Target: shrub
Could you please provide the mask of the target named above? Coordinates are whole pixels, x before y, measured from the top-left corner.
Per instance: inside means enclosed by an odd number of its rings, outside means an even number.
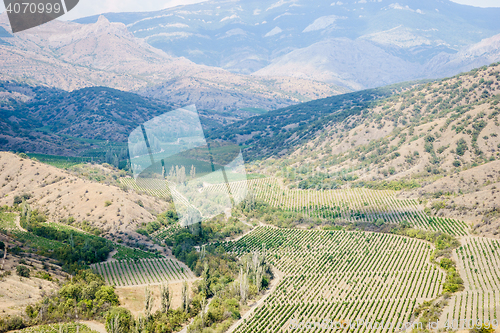
[[[27,193],[22,193],[24,194],[14,196],[14,200],[13,204],[16,205],[17,205],[21,204],[23,200],[29,200],[31,197],[31,195]]]
[[[22,329],[22,328],[26,327],[21,317],[17,316],[13,317],[8,317],[4,319],[0,319],[0,332],[4,332]]]
[[[111,201],[107,200],[106,200],[104,204],[105,207],[109,207],[112,203]]]
[[[131,332],[134,322],[133,318],[129,310],[119,307],[113,307],[108,313],[106,317],[106,330],[109,332],[114,332],[127,333]]]
[[[27,267],[22,265],[18,265],[16,268],[16,272],[18,276],[29,278],[30,276],[30,269]]]
[[[380,218],[376,220],[375,225],[377,225],[379,227],[385,224],[385,220],[381,218]]]
[[[457,143],[456,154],[460,156],[462,156],[464,155],[466,150],[468,150],[468,147],[466,142],[462,137]]]

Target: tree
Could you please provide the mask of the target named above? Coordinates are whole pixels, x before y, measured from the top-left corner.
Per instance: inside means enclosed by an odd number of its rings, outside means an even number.
[[[154,301],[152,293],[148,286],[145,289],[145,304],[144,302],[145,310],[145,315],[147,320],[151,319],[152,314],[151,313]]]
[[[107,319],[106,328],[107,332],[110,333],[122,333],[120,328],[119,321],[119,316],[113,316],[115,317],[110,317],[109,322]]]
[[[194,165],[191,166],[190,174],[191,178],[193,178],[194,179],[196,175],[196,167],[195,169]]]
[[[262,282],[263,270],[263,266],[259,266],[257,269],[256,274],[256,286],[258,291],[260,292],[262,287]]]
[[[106,317],[106,328],[107,332],[112,333],[130,333],[134,325],[134,321],[132,315],[129,310],[124,308],[118,307],[113,307],[108,313]]]
[[[108,303],[111,305],[119,305],[119,300],[117,295],[115,294],[113,286],[101,286],[97,292],[95,294],[95,298],[99,305],[100,304]]]
[[[163,283],[161,286],[161,312],[166,313],[167,313],[170,307],[171,299],[171,294],[168,282],[167,281],[166,287]]]
[[[181,299],[182,302],[181,307],[186,313],[189,311],[189,301],[190,303],[189,297],[189,293],[187,281],[184,281],[182,286]]]
[[[243,268],[240,268],[239,280],[240,284],[240,293],[241,301],[244,305],[245,303],[247,298],[249,286],[248,282],[248,278],[247,273],[243,273]]]

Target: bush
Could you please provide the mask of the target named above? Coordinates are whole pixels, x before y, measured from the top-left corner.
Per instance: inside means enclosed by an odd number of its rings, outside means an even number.
[[[109,332],[114,332],[127,333],[131,332],[134,322],[133,318],[129,310],[119,307],[113,307],[108,313],[106,317],[106,330]]]
[[[375,225],[379,227],[380,227],[385,224],[385,220],[381,218],[380,218],[376,220]]]
[[[477,327],[477,326],[470,330],[470,333],[494,333],[495,331],[493,325],[487,325],[483,324],[481,327]]]
[[[455,160],[453,163],[453,166],[456,167],[460,167],[461,166],[461,162],[459,160]]]
[[[27,267],[22,265],[18,265],[16,268],[16,272],[18,276],[29,278],[30,276],[30,269]]]
[[[464,155],[466,150],[468,150],[468,147],[466,142],[462,137],[457,143],[456,154],[460,156],[462,156]]]
[[[23,200],[29,200],[31,197],[31,195],[27,193],[22,193],[24,194],[14,196],[14,200],[13,204],[16,205],[17,205],[21,204]]]
[[[107,200],[106,200],[104,204],[105,207],[109,207],[112,203],[111,201]]]
[[[451,259],[447,258],[442,258],[440,262],[440,265],[443,269],[447,270],[455,265],[454,263]]]
[[[25,327],[26,327],[21,317],[17,316],[13,317],[10,317],[3,319],[0,318],[0,332],[4,332],[16,330],[19,330]]]

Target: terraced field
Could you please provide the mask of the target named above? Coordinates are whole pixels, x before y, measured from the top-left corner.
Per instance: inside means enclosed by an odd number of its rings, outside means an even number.
[[[318,217],[330,220],[338,218],[353,222],[374,222],[380,219],[389,223],[398,223],[405,221],[415,227],[429,230],[440,231],[457,236],[464,236],[468,234],[469,228],[464,222],[448,218],[430,217],[425,214],[422,207],[414,200],[407,199],[403,200],[397,199],[397,191],[380,191],[361,188],[353,189],[329,190],[303,190],[295,189],[291,190],[282,186],[278,179],[272,178],[257,179],[230,183],[231,192],[237,193],[241,188],[246,187],[255,194],[257,199],[265,202],[275,207],[304,214],[311,217]],[[179,196],[177,202],[184,202],[188,205],[187,200],[172,187],[169,191],[166,186],[161,186],[157,183],[147,187],[139,187],[132,178],[122,179],[122,183],[138,191],[143,191],[155,196],[164,197],[171,195]],[[202,191],[220,193],[226,185],[221,184],[204,187]]]
[[[443,313],[440,321],[444,321],[454,322],[461,327],[465,324],[465,328],[473,325],[468,321],[472,320],[476,324],[478,320],[485,321],[500,320],[500,242],[497,240],[475,237],[467,237],[462,240],[462,246],[455,251],[453,255],[459,269],[460,275],[464,281],[465,290],[451,297],[448,306]]]
[[[452,235],[468,235],[468,227],[464,222],[447,218],[429,217],[425,215],[421,206],[414,200],[401,200],[396,198],[397,191],[384,191],[364,189],[365,188],[333,190],[302,190],[285,188],[276,178],[262,178],[248,181],[248,188],[255,194],[257,199],[279,208],[302,213],[312,217],[319,217],[330,220],[338,218],[354,222],[372,222],[382,219],[386,222],[395,223],[406,221],[413,226],[424,229],[445,232]],[[232,187],[245,186],[244,182],[236,182],[231,184]],[[207,191],[217,190],[222,184],[204,189]]]
[[[92,270],[104,277],[107,284],[118,286],[130,286],[161,283],[168,281],[181,281],[195,278],[194,274],[189,269],[189,268],[179,261],[166,258],[160,259],[123,260],[114,260],[95,264],[91,266]]]
[[[360,232],[281,229],[266,227],[259,227],[238,241],[221,243],[227,250],[238,255],[261,250],[265,244],[268,261],[285,275],[276,290],[254,313],[252,317],[237,328],[235,332],[241,333],[266,332],[289,332],[291,321],[295,319],[299,322],[330,320],[354,320],[360,317],[367,321],[400,322],[410,321],[413,308],[423,301],[432,299],[442,292],[441,283],[445,277],[445,273],[430,262],[431,246],[425,242],[394,235]]]

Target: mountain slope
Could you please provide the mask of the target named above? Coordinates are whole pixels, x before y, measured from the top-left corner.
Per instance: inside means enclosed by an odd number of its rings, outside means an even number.
[[[368,87],[384,86],[393,83],[417,78],[419,74],[419,66],[392,55],[376,45],[363,40],[355,41],[345,38],[334,39],[321,41],[302,49],[295,50],[275,60],[268,66],[254,73],[255,76],[288,76],[319,80],[338,85],[346,86],[354,90],[358,90]]]
[[[489,43],[488,39],[500,33],[499,8],[479,8],[457,4],[448,0],[346,1],[265,0],[255,1],[227,1],[219,0],[178,7],[147,13],[109,13],[104,15],[111,21],[124,23],[133,34],[155,47],[177,56],[182,56],[196,63],[223,68],[235,73],[305,77],[342,84],[348,87],[359,89],[372,87],[419,78],[439,78],[442,72],[436,73],[432,69],[445,65],[452,76],[469,66],[454,55],[477,43]],[[500,60],[497,56],[498,47],[491,43],[494,48],[489,56],[474,55],[476,67]],[[76,20],[86,24],[96,22],[97,16]],[[386,77],[377,78],[382,65]],[[401,66],[406,66],[407,71],[400,72]],[[392,63],[396,64],[395,68],[386,67]]]
[[[253,160],[290,154],[298,145],[313,139],[319,130],[323,128],[330,122],[341,122],[355,115],[366,114],[365,110],[378,100],[386,98],[399,91],[416,83],[404,83],[396,85],[360,91],[313,101],[277,110],[227,125],[219,129],[207,131],[207,135],[214,140],[219,138],[232,141],[249,146],[244,150],[245,159]]]
[[[5,41],[0,47],[0,54],[4,60],[0,63],[0,78],[54,87],[70,91],[86,87],[105,86],[121,90],[138,92],[148,96],[153,95],[169,102],[183,105],[196,104],[199,109],[233,110],[250,107],[268,110],[318,98],[337,94],[348,90],[320,82],[290,79],[284,80],[280,78],[269,80],[236,75],[220,69],[197,65],[186,59],[171,56],[164,52],[154,48],[130,34],[123,23],[111,23],[102,16],[95,24],[83,25],[69,22],[53,21],[36,28],[10,36],[0,36],[0,40]],[[0,18],[0,26],[6,29],[10,28],[5,13]],[[239,103],[235,103],[233,96],[237,96]]]
[[[68,93],[61,90],[21,85],[11,82],[0,82],[0,89],[4,91],[0,105],[0,125],[2,129],[0,137],[0,146],[2,150],[10,150],[62,155],[74,155],[100,146],[99,141],[117,142],[122,143],[126,142],[131,131],[144,122],[156,116],[172,110],[173,105],[147,99],[138,95],[102,87],[80,89]],[[126,156],[126,151],[121,154]]]
[[[85,220],[91,225],[105,231],[116,232],[123,232],[135,234],[136,228],[143,222],[147,223],[155,219],[156,214],[167,209],[169,204],[161,200],[132,192],[125,192],[117,186],[112,186],[81,179],[67,172],[45,164],[20,157],[10,153],[0,152],[0,176],[2,180],[0,187],[0,204],[12,206],[14,197],[25,194],[29,195],[28,203],[48,216],[50,221],[68,220],[72,216],[76,223],[81,223]],[[113,203],[106,206],[105,201],[109,201]],[[137,204],[140,200],[142,205]]]
[[[357,112],[344,113],[341,117],[325,116],[296,130],[293,134],[294,141],[285,138],[276,130],[270,127],[260,133],[263,137],[257,151],[269,153],[260,157],[272,156],[259,164],[260,172],[283,177],[286,185],[306,189],[324,189],[340,187],[365,187],[377,189],[407,190],[402,196],[420,200],[426,207],[428,214],[458,218],[473,224],[476,232],[489,235],[500,235],[500,202],[497,198],[497,189],[500,185],[500,84],[500,63],[449,78],[417,85],[389,97],[377,99]],[[266,124],[266,117],[251,119],[255,123]],[[325,103],[322,108],[317,105],[324,113],[330,107]],[[251,139],[245,138],[242,143],[254,144]],[[281,146],[287,147],[288,151],[282,156]],[[254,147],[249,147],[249,155],[253,157]],[[298,110],[307,104],[292,107]],[[231,128],[237,128],[239,123],[234,123]]]

